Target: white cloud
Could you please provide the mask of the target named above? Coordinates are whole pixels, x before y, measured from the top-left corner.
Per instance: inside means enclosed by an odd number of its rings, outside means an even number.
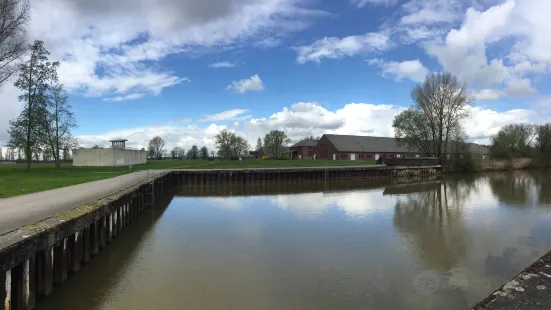
[[[516,123],[529,122],[535,115],[534,111],[523,109],[516,109],[500,112],[489,109],[484,109],[480,107],[472,107],[470,112],[471,116],[467,123],[469,124],[465,128],[467,135],[474,138],[488,138],[493,135],[497,134],[500,128],[506,125]]]
[[[372,5],[384,5],[389,6],[394,5],[396,4],[398,0],[351,0],[351,2],[354,6],[355,5],[360,8],[364,7],[371,4]]]
[[[371,32],[363,35],[354,36],[350,36],[342,38],[332,37],[326,37],[315,42],[309,45],[300,46],[296,48],[298,53],[297,58],[297,62],[303,64],[310,61],[319,62],[324,58],[335,59],[352,56],[363,53],[367,53],[384,51],[390,47],[391,42],[387,34],[379,33],[375,33]]]
[[[122,96],[113,97],[109,98],[105,98],[103,99],[104,101],[115,102],[119,102],[132,100],[141,98],[142,97],[146,95],[143,93],[132,93],[134,94],[130,94]]]
[[[510,96],[517,97],[524,97],[536,94],[538,92],[533,88],[532,88],[530,79],[526,78],[514,78],[509,80],[505,89],[505,93]]]
[[[381,73],[383,77],[387,77],[393,78],[397,80],[409,79],[416,82],[420,82],[424,81],[426,77],[429,73],[429,70],[423,65],[419,59],[400,62],[393,61],[387,62],[381,59],[376,58],[366,61],[371,65],[376,65],[383,69]]]
[[[500,91],[492,89],[483,89],[481,90],[472,94],[475,100],[484,101],[498,100],[503,94]]]
[[[507,0],[483,10],[471,7],[466,12],[462,23],[459,28],[449,30],[441,42],[434,42],[424,45],[428,54],[435,57],[446,71],[450,71],[458,75],[472,86],[475,90],[483,95],[491,94],[490,98],[495,98],[499,94],[504,94],[509,96],[522,97],[539,93],[532,85],[540,77],[548,73],[551,65],[551,57],[547,51],[551,48],[551,43],[544,38],[551,26],[551,22],[542,12],[551,10],[551,2],[532,0],[519,1]],[[500,57],[490,58],[487,49],[491,47],[498,47]]]
[[[240,94],[243,94],[248,91],[263,91],[264,89],[264,85],[258,74],[256,74],[247,79],[243,79],[238,81],[234,81],[229,85],[228,85],[226,89],[228,90],[232,90]]]
[[[465,3],[463,0],[434,0],[430,1],[418,0],[410,0],[402,6],[404,13],[400,20],[400,23],[409,25],[416,24],[422,24],[429,25],[439,23],[443,23],[447,24],[452,23],[460,19]]]
[[[214,121],[233,120],[238,116],[248,112],[248,110],[244,109],[233,109],[231,110],[225,111],[220,113],[209,115],[205,117],[200,120],[202,122]]]
[[[236,64],[228,61],[221,61],[223,62],[218,62],[210,64],[208,67],[213,68],[232,68],[236,67]]]

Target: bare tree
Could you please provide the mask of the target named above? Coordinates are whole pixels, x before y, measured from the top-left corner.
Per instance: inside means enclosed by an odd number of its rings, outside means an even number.
[[[163,149],[165,145],[165,141],[159,136],[157,136],[150,140],[148,147],[148,151],[151,157],[157,159],[161,158],[163,155]]]
[[[58,84],[50,87],[46,102],[44,119],[42,121],[46,144],[47,144],[55,161],[56,168],[60,168],[60,152],[64,149],[66,144],[70,141],[71,129],[77,126],[74,117],[71,106],[68,102],[68,95],[61,84]]]
[[[468,106],[472,103],[472,99],[467,91],[466,85],[460,81],[450,73],[446,72],[442,73],[433,73],[428,76],[423,84],[415,86],[411,93],[414,104],[410,109],[403,112],[397,116],[393,124],[395,131],[395,135],[400,143],[404,143],[413,148],[422,149],[419,140],[424,144],[428,141],[432,155],[437,156],[442,162],[444,157],[443,154],[447,152],[452,134],[457,128],[462,126],[462,122],[469,116]],[[416,116],[425,128],[421,130],[409,130],[407,126],[411,125],[406,117],[404,117],[403,113],[408,113]],[[424,136],[410,136],[422,134]]]
[[[233,156],[240,156],[249,149],[248,142],[243,138],[230,131],[227,129],[223,129],[219,134],[215,136],[215,143],[218,149],[218,156],[225,158],[229,158]]]
[[[27,51],[26,36],[25,28],[29,21],[30,17],[30,4],[29,0],[0,0],[0,86],[19,69],[15,63]]]
[[[536,126],[536,138],[535,145],[538,151],[545,154],[551,153],[551,125],[549,122],[548,124]]]
[[[264,147],[268,149],[269,155],[273,156],[274,158],[278,159],[281,154],[282,148],[287,146],[291,141],[286,135],[283,131],[274,130],[266,134],[264,140]]]

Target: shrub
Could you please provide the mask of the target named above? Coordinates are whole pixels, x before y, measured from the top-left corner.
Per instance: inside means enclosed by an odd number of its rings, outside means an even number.
[[[279,160],[289,160],[291,159],[289,155],[285,154],[281,155],[280,154]]]
[[[263,157],[262,155],[261,160],[271,160],[274,158],[272,156],[266,155],[264,156]]]

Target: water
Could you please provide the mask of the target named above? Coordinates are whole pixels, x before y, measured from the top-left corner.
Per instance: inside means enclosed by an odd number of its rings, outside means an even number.
[[[39,304],[38,309],[375,309],[465,309],[479,301],[545,253],[551,248],[551,177],[547,172],[519,171],[510,173],[447,177],[443,180],[400,186],[360,182],[270,185],[183,189],[169,202],[151,210],[130,226],[108,247],[50,297]]]

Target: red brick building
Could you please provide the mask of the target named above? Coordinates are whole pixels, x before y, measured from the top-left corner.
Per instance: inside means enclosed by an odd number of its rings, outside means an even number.
[[[422,154],[415,150],[411,150],[406,146],[399,146],[395,138],[383,137],[342,135],[324,134],[313,150],[316,155],[316,159],[325,160],[376,160],[380,158],[411,158],[420,157]]]
[[[318,142],[317,140],[309,139],[305,139],[289,147],[290,152],[292,155],[292,159],[313,159],[314,153],[314,149],[316,146]]]
[[[405,145],[398,145],[396,138],[384,137],[362,136],[324,134],[313,149],[317,159],[324,160],[377,160],[380,158],[386,159],[401,158],[414,158],[427,156],[415,149],[411,149]],[[468,151],[476,157],[485,158],[489,153],[489,148],[485,146],[472,143],[468,143]]]

